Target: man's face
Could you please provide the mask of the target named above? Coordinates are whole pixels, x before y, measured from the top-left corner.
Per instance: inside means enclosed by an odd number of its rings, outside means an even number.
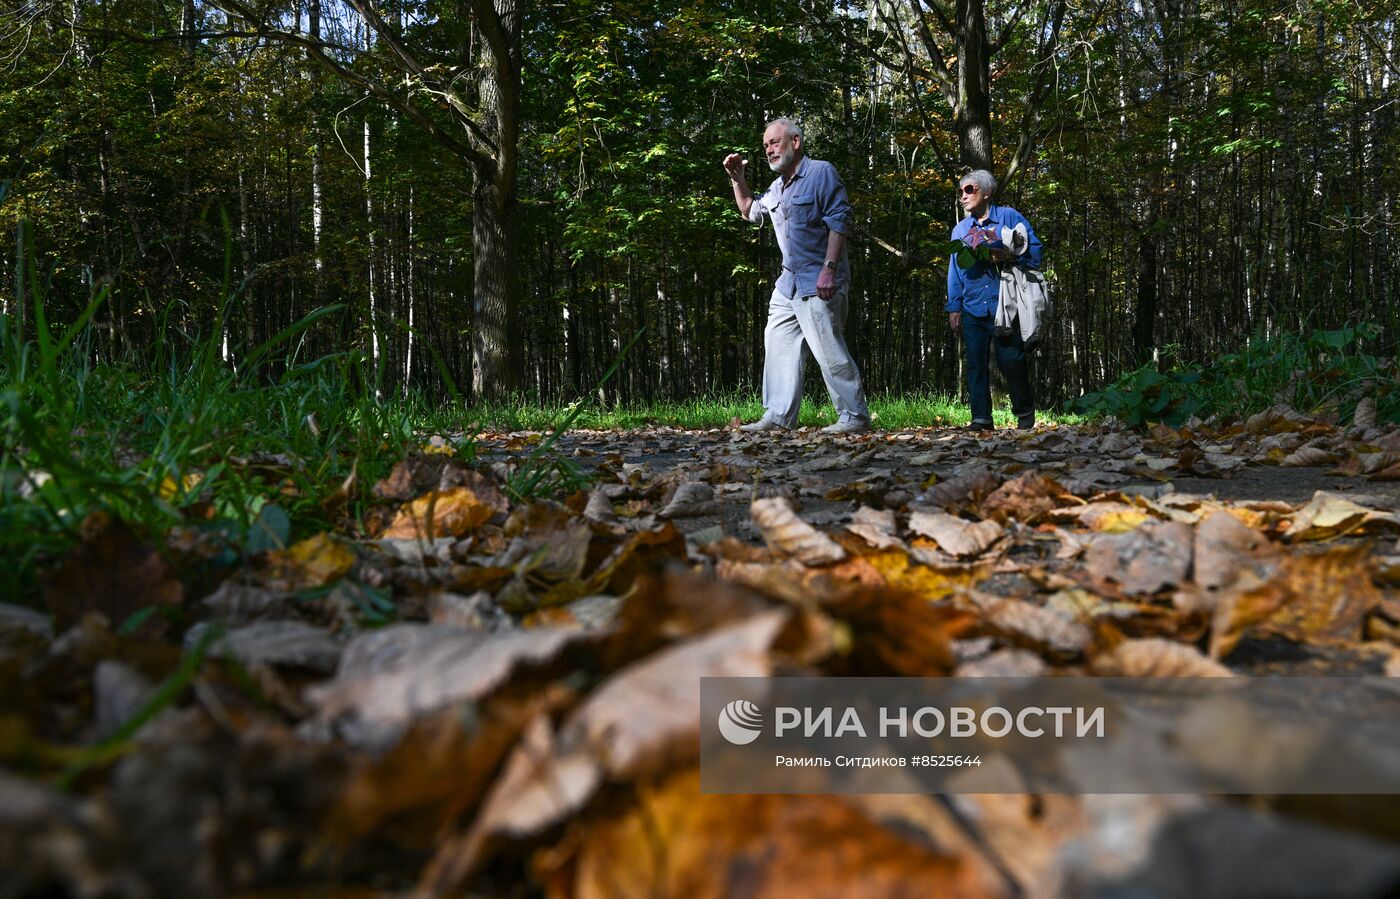
[[[763,144],[766,157],[771,170],[784,174],[790,174],[795,165],[801,144],[801,138],[790,134],[784,125],[778,124],[769,127],[764,133]]]
[[[959,185],[959,201],[964,211],[978,216],[984,211],[990,198],[986,196],[975,182],[966,181]]]

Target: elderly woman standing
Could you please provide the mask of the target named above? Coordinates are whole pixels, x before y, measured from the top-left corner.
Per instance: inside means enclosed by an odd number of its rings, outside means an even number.
[[[994,204],[997,182],[987,170],[975,170],[961,178],[958,200],[967,215],[953,228],[951,238],[978,246],[984,239],[995,242],[999,230],[1024,225],[1029,239],[1025,252],[1015,257],[1005,249],[991,248],[992,263],[977,261],[968,269],[959,268],[954,257],[949,263],[947,306],[950,328],[963,336],[972,430],[989,430],[993,428],[990,382],[990,354],[994,348],[998,367],[1007,381],[1014,415],[1021,430],[1035,426],[1035,406],[1027,366],[1025,346],[1018,328],[1005,335],[996,334],[994,323],[998,306],[1001,279],[997,263],[1012,262],[1035,270],[1041,267],[1041,243],[1027,219],[1014,208]]]

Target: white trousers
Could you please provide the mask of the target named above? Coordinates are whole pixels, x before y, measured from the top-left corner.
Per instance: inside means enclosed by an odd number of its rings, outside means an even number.
[[[765,330],[765,354],[763,380],[763,404],[769,419],[785,427],[796,427],[800,408],[805,360],[809,352],[819,365],[839,421],[869,424],[869,415],[860,374],[841,333],[847,315],[849,287],[841,287],[829,301],[816,296],[787,297],[775,290],[770,300],[768,321]]]

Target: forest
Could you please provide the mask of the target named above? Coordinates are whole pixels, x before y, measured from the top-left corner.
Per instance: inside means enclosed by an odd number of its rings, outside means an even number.
[[[785,897],[1004,899],[1388,899],[1400,895],[1400,274],[1396,239],[1400,136],[1396,5],[1375,0],[351,0],[0,0],[0,899]],[[758,189],[795,136],[785,125],[764,148],[764,127],[782,116],[801,124],[803,147],[839,172],[849,195],[850,314],[843,330],[868,392],[871,421],[825,404],[817,365],[782,423],[760,408],[769,302],[782,263],[774,228],[748,224],[723,162],[741,154]],[[1000,404],[979,420],[964,387],[971,355],[945,306],[954,257],[995,251],[951,239],[987,169],[1039,237],[1053,306],[1031,360],[1035,413]],[[862,718],[900,722],[899,739],[844,732]],[[1100,733],[1023,730],[1024,713],[1066,721]]]
[[[967,167],[991,169],[1003,183],[1000,199],[1027,214],[1041,236],[1058,311],[1039,361],[1037,388],[1046,404],[1062,403],[1148,363],[1208,362],[1256,337],[1369,323],[1384,328],[1380,349],[1394,347],[1397,271],[1392,237],[1399,177],[1394,11],[1380,2],[1049,1],[1015,4],[893,2],[417,3],[72,2],[14,4],[4,18],[5,89],[0,96],[0,222],[10,239],[0,297],[22,335],[33,267],[41,271],[55,323],[75,321],[95,291],[106,290],[91,351],[95,360],[142,359],[168,332],[219,333],[228,364],[316,309],[338,307],[306,335],[303,358],[359,349],[371,360],[381,389],[569,401],[596,391],[603,402],[647,402],[754,388],[761,367],[763,319],[778,261],[770,230],[750,228],[734,213],[720,159],[737,150],[755,160],[763,124],[783,114],[803,122],[811,155],[835,163],[854,203],[850,342],[872,392],[957,391],[960,353],[942,312],[947,261],[939,248],[959,215],[953,192]],[[602,373],[638,331],[632,363],[599,388]]]

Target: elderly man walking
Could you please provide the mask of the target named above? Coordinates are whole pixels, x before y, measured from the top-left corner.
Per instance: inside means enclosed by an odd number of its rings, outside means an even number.
[[[734,200],[741,214],[758,225],[766,214],[772,220],[782,257],[782,271],[771,297],[765,336],[763,391],[764,416],[740,428],[753,433],[793,429],[798,423],[805,356],[809,351],[819,365],[839,419],[821,431],[828,434],[855,434],[870,430],[870,417],[857,367],[841,334],[847,311],[850,280],[846,248],[850,209],[844,185],[831,163],[806,157],[802,129],[789,118],[780,118],[767,125],[762,142],[769,166],[779,176],[759,199],[754,197],[744,176],[746,163],[738,153],[728,155],[722,163],[732,182]]]
[[[987,170],[974,170],[960,179],[958,199],[967,215],[952,229],[951,239],[972,243],[998,239],[1001,229],[1025,226],[1028,240],[1025,252],[1015,258],[1005,248],[991,248],[992,263],[978,261],[964,271],[952,257],[947,282],[947,310],[951,329],[963,336],[967,382],[971,412],[970,430],[992,430],[993,426],[990,386],[990,359],[993,349],[998,367],[1007,381],[1012,409],[1021,430],[1035,427],[1035,410],[1025,347],[1019,327],[1006,334],[997,334],[994,323],[998,308],[1001,279],[998,263],[1013,263],[1032,269],[1040,269],[1042,245],[1027,219],[1014,208],[993,203],[998,184]]]

